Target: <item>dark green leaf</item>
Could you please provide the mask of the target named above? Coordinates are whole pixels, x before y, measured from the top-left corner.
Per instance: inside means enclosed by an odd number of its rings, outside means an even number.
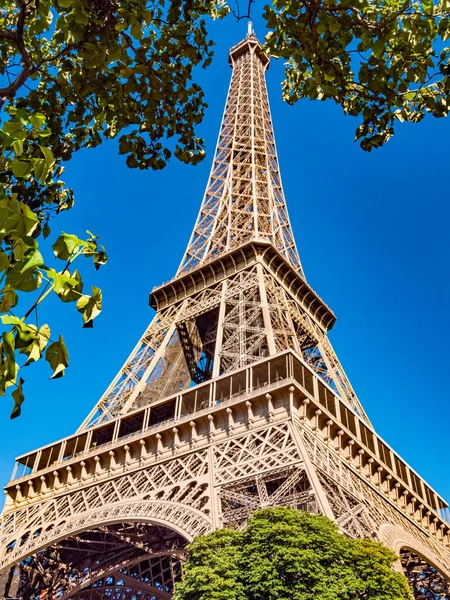
[[[57,239],[52,247],[56,257],[63,260],[67,260],[81,247],[86,245],[86,243],[75,235],[62,233]]]
[[[83,315],[84,326],[92,326],[92,322],[100,313],[102,309],[102,294],[100,289],[92,285],[92,295],[82,295],[77,302],[77,310]]]
[[[50,365],[53,371],[51,378],[58,378],[63,376],[65,368],[67,368],[69,360],[68,355],[67,349],[64,342],[63,338],[60,334],[58,342],[54,342],[47,348],[46,352],[45,357],[47,361]]]
[[[45,126],[46,119],[45,115],[44,115],[40,113],[35,113],[31,115],[30,114],[29,119],[30,123],[36,128],[41,128],[44,124]]]
[[[31,174],[33,166],[33,163],[30,161],[14,159],[11,164],[12,171],[15,177],[20,178],[29,178]]]
[[[8,268],[9,264],[10,264],[10,260],[8,256],[5,252],[1,251],[0,252],[0,271],[3,271]]]
[[[15,352],[15,342],[13,333],[9,332],[4,332],[2,338],[3,336],[3,351],[5,358],[6,374],[5,381],[11,381],[15,380],[16,373]]]
[[[16,292],[8,285],[3,288],[1,292],[0,307],[0,312],[6,312],[10,311],[13,307],[17,305],[18,300],[18,296]]]
[[[21,415],[21,406],[24,400],[23,387],[24,382],[23,378],[20,378],[17,388],[13,391],[12,396],[14,400],[14,407],[11,414],[10,418],[13,419]]]

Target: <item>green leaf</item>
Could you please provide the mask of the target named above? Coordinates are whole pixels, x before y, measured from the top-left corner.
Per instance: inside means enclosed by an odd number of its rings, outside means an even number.
[[[10,418],[13,419],[21,415],[21,405],[23,404],[24,398],[23,389],[23,385],[25,381],[20,377],[18,387],[13,391],[12,396],[14,400],[14,407],[11,414]]]
[[[15,290],[26,292],[32,292],[38,289],[42,283],[42,274],[37,270],[28,270],[23,273],[21,271],[21,266],[18,262],[14,267],[7,272],[6,282]]]
[[[433,0],[422,0],[422,4],[423,10],[426,15],[433,15],[434,9],[434,4]]]
[[[339,32],[341,30],[341,26],[339,22],[337,21],[330,21],[328,27],[328,28],[330,32],[335,33]]]
[[[93,319],[95,319],[100,313],[102,309],[102,293],[100,289],[92,285],[92,295],[83,295],[77,302],[76,306],[78,311],[82,314],[84,322],[84,327],[91,327]]]
[[[68,366],[69,359],[67,349],[64,342],[63,338],[60,334],[58,342],[54,342],[48,347],[46,351],[45,358],[50,365],[53,371],[53,373],[51,377],[52,379],[61,377],[64,375],[64,371]]]
[[[23,152],[23,140],[20,140],[18,139],[13,142],[12,146],[16,155],[17,156],[21,156]]]
[[[37,129],[40,129],[46,122],[46,116],[40,113],[35,113],[31,115],[30,114],[29,119],[30,123]]]
[[[11,311],[9,310],[18,304],[18,296],[16,292],[8,285],[3,288],[1,294],[0,307],[0,311],[5,312]]]
[[[1,314],[0,319],[4,325],[14,325],[23,324],[23,322],[20,318],[13,315],[2,315]]]
[[[8,255],[5,252],[1,251],[0,252],[0,271],[3,271],[7,269],[10,263],[10,259]]]
[[[133,69],[127,67],[123,67],[125,68],[120,69],[120,75],[121,75],[125,78],[126,78],[130,77],[133,73]]]
[[[136,22],[131,29],[130,32],[133,37],[139,40],[141,40],[143,36],[142,26],[141,25],[139,22]]]
[[[42,255],[37,249],[32,252],[31,256],[27,257],[27,260],[21,269],[21,273],[23,273],[27,270],[29,269],[33,269],[44,265],[44,261]]]
[[[2,125],[2,129],[12,137],[14,138],[22,131],[23,127],[21,122],[19,121],[8,121]]]
[[[20,349],[24,348],[28,346],[37,339],[38,335],[38,331],[36,326],[27,324],[22,320],[14,316],[10,316],[4,315],[0,318],[4,324],[13,324],[16,332],[15,345],[15,349]]]
[[[72,275],[67,270],[58,273],[53,269],[46,269],[47,276],[54,280],[54,291],[63,302],[70,302],[78,300],[81,296],[83,288],[83,283],[80,275],[77,269]]]
[[[71,234],[67,234],[63,232],[56,240],[52,247],[56,257],[63,260],[68,260],[81,247],[86,246],[87,242],[83,241],[75,235]]]
[[[93,261],[94,263],[95,270],[97,270],[102,266],[106,264],[108,260],[105,249],[102,245],[102,250],[95,252]]]
[[[48,148],[43,146],[39,146],[41,151],[45,157],[45,161],[49,169],[51,169],[55,163],[55,160],[52,151]]]
[[[23,236],[31,236],[32,234],[38,226],[39,222],[35,214],[27,205],[22,202],[19,202],[17,207],[20,218],[20,226],[18,229],[19,234]]]
[[[36,341],[21,350],[21,353],[26,354],[28,357],[27,361],[25,362],[24,367],[40,359],[42,355],[40,351],[39,345]]]
[[[30,254],[36,247],[36,241],[32,238],[28,236],[16,238],[15,235],[11,245],[13,249],[14,260],[18,261],[22,261],[27,253]]]
[[[0,201],[0,232],[6,235],[11,235],[14,231],[21,237],[31,236],[31,234],[35,231],[39,224],[37,217],[29,207],[22,202],[17,202],[16,198],[9,199]]]
[[[15,341],[14,336],[12,332],[4,332],[2,336],[3,338],[3,352],[5,357],[6,373],[6,381],[11,381],[15,379],[16,372],[15,351]]]
[[[29,178],[31,174],[33,165],[32,161],[28,161],[16,159],[14,159],[11,164],[11,166],[14,176],[18,178]]]
[[[47,324],[43,324],[39,330],[38,335],[38,341],[41,352],[45,347],[50,339],[50,328]]]
[[[45,160],[46,159],[35,159],[34,166],[34,175],[40,182],[43,186],[45,183],[49,172],[49,168]]]
[[[25,354],[28,358],[24,366],[27,366],[32,363],[40,359],[43,351],[47,345],[50,338],[50,330],[49,325],[45,324],[37,331],[36,329],[36,336],[30,344],[23,346],[20,350],[20,354]]]

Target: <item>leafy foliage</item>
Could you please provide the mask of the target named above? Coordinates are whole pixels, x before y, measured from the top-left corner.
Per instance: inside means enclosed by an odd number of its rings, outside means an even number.
[[[411,598],[406,579],[391,568],[397,559],[396,555],[381,544],[368,540],[353,540],[339,533],[337,526],[326,517],[286,508],[263,509],[256,513],[242,532],[224,529],[197,538],[189,546],[189,560],[185,567],[182,581],[176,584],[174,600],[312,600],[358,600],[406,600]]]
[[[78,271],[70,272],[71,264],[80,256],[93,257],[97,268],[107,260],[103,249],[99,249],[94,235],[85,240],[63,233],[58,237],[53,246],[55,256],[64,262],[64,267],[60,271],[47,267],[38,248],[38,243],[33,234],[39,226],[37,216],[22,202],[18,201],[16,196],[9,198],[5,195],[0,201],[0,218],[3,222],[0,276],[1,288],[0,320],[8,330],[4,331],[0,345],[0,395],[4,394],[6,389],[11,386],[15,387],[13,392],[14,406],[11,417],[20,416],[20,407],[24,399],[22,388],[24,381],[22,377],[16,384],[19,367],[16,361],[19,355],[25,355],[24,367],[40,360],[46,349],[45,358],[53,371],[52,378],[61,377],[68,364],[68,353],[61,335],[57,342],[51,339],[50,327],[46,324],[40,325],[29,322],[29,316],[37,316],[37,308],[52,291],[64,302],[77,301],[77,308],[82,314],[85,326],[92,326],[92,321],[101,310],[101,291],[94,287],[92,295],[82,295],[83,285]],[[16,316],[12,310],[18,305],[20,292],[35,292],[32,304],[23,317]]]
[[[45,260],[38,242],[51,234],[50,218],[73,206],[75,196],[62,179],[65,162],[78,150],[97,146],[107,139],[119,136],[119,150],[130,167],[161,169],[173,153],[182,162],[195,164],[204,157],[203,141],[195,136],[195,126],[202,120],[205,104],[202,90],[191,78],[196,65],[207,66],[212,60],[212,42],[208,40],[203,16],[217,18],[228,11],[214,0],[41,0],[4,0],[0,13],[0,318],[6,328],[0,350],[0,396],[13,385],[14,407],[12,417],[18,416],[23,398],[22,379],[17,383],[19,354],[25,355],[25,366],[45,356],[53,371],[53,377],[61,376],[68,365],[68,355],[62,337],[52,340],[49,325],[38,326],[37,307],[52,291],[64,302],[75,302],[85,327],[90,327],[102,308],[101,291],[93,285],[92,294],[84,294],[82,276],[71,264],[80,256],[91,257],[96,268],[107,262],[105,251],[92,233],[84,240],[75,235],[62,233],[53,244],[54,257],[64,263],[63,268],[51,268],[48,256]],[[23,293],[34,293],[32,306],[18,315],[18,304]]]
[[[286,59],[286,78],[283,84],[283,98],[291,104],[302,98],[326,100],[333,99],[348,114],[362,117],[362,123],[356,131],[356,139],[361,139],[361,148],[369,151],[384,144],[394,133],[395,121],[417,123],[428,112],[437,117],[447,116],[450,106],[450,48],[446,43],[450,35],[450,0],[421,0],[275,0],[264,9],[268,27],[272,30],[267,39],[266,48],[272,55]]]

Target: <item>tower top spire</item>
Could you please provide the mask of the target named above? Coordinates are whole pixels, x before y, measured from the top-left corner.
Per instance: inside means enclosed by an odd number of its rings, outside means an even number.
[[[177,275],[185,274],[249,242],[264,242],[272,245],[276,250],[304,280],[304,276],[292,232],[282,187],[265,79],[269,61],[253,31],[253,24],[249,21],[247,37],[230,49],[229,58],[233,73],[211,173],[199,215],[189,244]]]
[[[268,68],[270,61],[269,57],[263,52],[262,46],[255,34],[253,29],[253,25],[250,20],[248,23],[247,33],[246,37],[230,49],[229,56],[229,64],[234,68],[237,58],[244,54],[256,55],[262,63],[265,71]],[[265,80],[263,83],[265,88]],[[266,95],[267,97],[267,90]]]

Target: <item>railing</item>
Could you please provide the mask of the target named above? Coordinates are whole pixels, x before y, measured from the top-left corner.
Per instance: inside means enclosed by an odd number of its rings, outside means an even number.
[[[93,445],[78,452],[64,457],[44,466],[37,464],[32,472],[23,474],[20,478],[12,479],[8,486],[14,485],[62,465],[67,466],[85,457],[93,456],[104,450],[136,440],[149,433],[158,432],[176,424],[183,423],[227,406],[284,386],[291,382],[297,382],[312,401],[326,411],[339,426],[346,430],[349,436],[360,443],[370,455],[377,458],[387,471],[399,479],[433,509],[437,515],[450,524],[450,510],[437,508],[444,504],[443,500],[372,430],[364,424],[362,420],[332,389],[319,379],[316,373],[292,351],[288,350],[251,364],[231,374],[227,374],[151,404],[146,407],[118,418],[113,421],[123,422],[145,410],[150,412],[159,406],[173,403],[175,407],[173,416],[118,437],[114,437],[101,444]],[[37,451],[21,458],[21,465],[30,456],[36,455]]]
[[[18,477],[13,476],[9,484],[16,484],[28,480],[30,476],[35,477],[50,469],[54,470],[62,465],[67,466],[79,461],[81,457],[86,458],[98,454],[99,450],[104,450],[122,444],[125,440],[131,442],[149,433],[157,433],[171,425],[180,424],[202,416],[222,407],[241,402],[255,396],[278,388],[294,381],[292,370],[289,365],[290,352],[284,352],[279,355],[250,365],[230,375],[226,375],[197,387],[188,389],[176,396],[180,407],[184,404],[182,399],[190,397],[199,392],[204,396],[203,400],[208,399],[207,405],[192,411],[185,411],[172,417],[133,432],[77,452],[36,470],[31,469],[25,465],[16,463],[15,473],[18,466],[23,466],[24,472]],[[248,373],[251,369],[256,372],[251,385],[244,385],[242,389],[233,393],[233,378],[240,383],[250,380]],[[163,400],[169,402],[173,401],[174,397]],[[121,419],[125,419],[130,415],[124,415]],[[260,377],[264,383],[258,383]],[[274,367],[278,362],[278,368]],[[271,375],[271,365],[273,371]]]

